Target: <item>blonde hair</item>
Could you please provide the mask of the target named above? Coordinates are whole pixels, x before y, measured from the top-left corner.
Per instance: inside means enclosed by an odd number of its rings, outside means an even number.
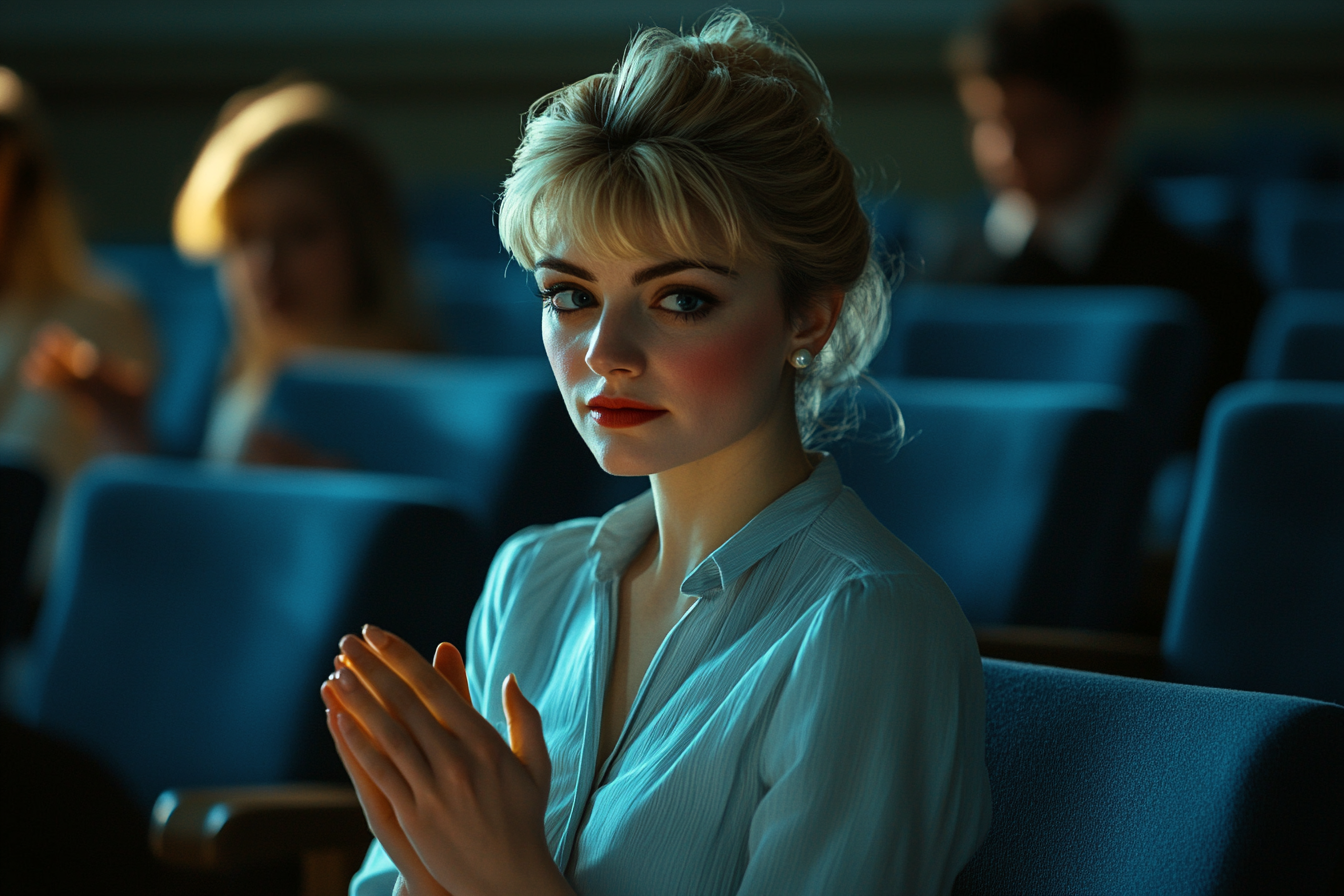
[[[72,295],[107,300],[118,296],[115,289],[95,275],[74,210],[61,182],[33,93],[14,71],[0,66],[0,176],[9,179],[2,192],[6,201],[0,211],[0,287],[25,301],[41,305]]]
[[[419,350],[432,348],[416,308],[402,223],[392,179],[375,150],[345,122],[339,97],[321,83],[285,78],[239,93],[226,103],[177,198],[173,218],[174,237],[181,255],[200,262],[223,256],[230,244],[230,204],[247,184],[269,175],[282,174],[301,178],[333,203],[350,241],[355,280],[354,305],[346,311],[348,329],[336,346]],[[231,364],[240,371],[269,373],[276,360],[259,321],[235,308],[235,342]]]
[[[826,346],[795,385],[797,417],[805,444],[836,437],[854,425],[853,412],[821,415],[836,396],[853,394],[864,369],[886,339],[890,281],[872,251],[872,229],[858,201],[853,166],[833,140],[831,95],[815,65],[795,44],[742,12],[726,9],[713,13],[694,36],[655,27],[638,32],[613,72],[595,75],[544,96],[532,105],[499,206],[499,229],[504,246],[528,269],[563,237],[582,250],[603,257],[633,257],[654,250],[694,259],[709,251],[771,264],[776,270],[786,311],[795,316],[810,302],[836,288],[846,291],[841,316]]]

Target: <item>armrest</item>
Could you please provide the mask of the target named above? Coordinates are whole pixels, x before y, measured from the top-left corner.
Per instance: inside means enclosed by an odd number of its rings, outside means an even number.
[[[315,854],[353,856],[356,863],[372,838],[353,788],[331,785],[295,784],[267,787],[169,790],[160,795],[151,814],[150,841],[154,853],[167,863],[201,870],[229,871],[296,856],[310,856]]]
[[[975,633],[982,656],[1117,675],[1157,680],[1164,679],[1165,668],[1160,650],[1160,639],[1154,636],[1057,628],[1019,626],[977,627]]]

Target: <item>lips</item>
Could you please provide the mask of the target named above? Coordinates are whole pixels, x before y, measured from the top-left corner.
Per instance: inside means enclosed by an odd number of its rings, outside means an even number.
[[[664,409],[629,399],[603,396],[599,395],[587,401],[587,407],[593,419],[598,425],[608,428],[629,428],[649,422],[667,413]]]

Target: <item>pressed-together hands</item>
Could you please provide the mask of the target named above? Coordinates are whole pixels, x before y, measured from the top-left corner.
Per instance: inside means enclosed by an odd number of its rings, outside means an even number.
[[[321,686],[331,733],[363,806],[370,828],[402,875],[412,896],[573,893],[550,855],[543,826],[551,773],[539,712],[525,699],[512,674],[504,681],[503,702],[511,743],[505,743],[493,726],[472,707],[462,655],[450,644],[439,645],[432,666],[398,637],[366,625],[363,640],[349,634],[341,640],[336,672]]]

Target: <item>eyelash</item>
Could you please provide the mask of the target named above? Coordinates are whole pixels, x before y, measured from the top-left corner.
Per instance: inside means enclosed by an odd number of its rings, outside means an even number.
[[[701,307],[693,311],[685,312],[671,311],[667,309],[659,309],[673,315],[678,321],[691,322],[701,320],[709,314],[721,301],[703,290],[684,287],[673,287],[658,297],[658,303],[672,295],[690,295],[702,301]],[[567,283],[561,283],[547,288],[539,288],[533,291],[542,301],[544,311],[558,315],[573,313],[586,309],[580,308],[558,308],[552,300],[556,296],[569,291],[591,296],[588,291]]]

